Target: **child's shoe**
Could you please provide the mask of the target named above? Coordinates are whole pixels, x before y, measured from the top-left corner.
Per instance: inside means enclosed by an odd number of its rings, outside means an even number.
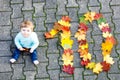
[[[17,61],[13,58],[11,59],[10,60],[11,63],[15,63]]]
[[[40,61],[36,60],[32,62],[36,65],[40,64],[39,63],[39,62]]]

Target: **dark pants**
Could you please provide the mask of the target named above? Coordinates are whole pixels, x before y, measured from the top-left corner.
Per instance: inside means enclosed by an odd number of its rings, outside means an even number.
[[[16,61],[17,60],[22,52],[23,52],[25,51],[20,51],[20,50],[16,48],[12,56],[12,59],[13,57]],[[33,61],[37,60],[37,51],[35,49],[32,54],[31,52],[30,54],[32,62]]]

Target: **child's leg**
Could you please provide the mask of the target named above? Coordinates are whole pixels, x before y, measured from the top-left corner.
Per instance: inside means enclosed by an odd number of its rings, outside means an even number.
[[[31,52],[31,56],[32,62],[36,60],[37,60],[37,51],[35,49],[32,54]]]
[[[37,51],[35,49],[32,54],[31,52],[31,57],[32,61],[35,65],[39,64],[39,61],[37,59]]]
[[[17,60],[18,59],[20,54],[20,50],[16,48],[12,56],[13,59]]]

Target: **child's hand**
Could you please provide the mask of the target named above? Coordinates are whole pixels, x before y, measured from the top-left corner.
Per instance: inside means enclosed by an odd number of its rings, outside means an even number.
[[[19,48],[20,51],[24,51],[26,49],[23,48]]]
[[[32,49],[30,49],[30,53],[33,53],[34,50]]]

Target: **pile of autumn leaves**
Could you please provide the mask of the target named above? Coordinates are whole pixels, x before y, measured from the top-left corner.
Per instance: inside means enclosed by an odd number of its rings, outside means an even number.
[[[80,17],[80,22],[78,30],[75,35],[76,39],[77,38],[79,45],[79,49],[78,51],[80,55],[81,61],[82,62],[80,62],[82,66],[84,66],[89,69],[92,69],[94,73],[98,74],[103,71],[106,71],[110,70],[111,65],[114,63],[113,59],[110,55],[113,47],[115,44],[116,43],[114,38],[111,33],[111,30],[108,24],[105,19],[102,15],[102,14],[97,13],[93,12],[89,12]],[[88,30],[88,26],[87,26],[90,21],[90,23],[94,20],[96,20],[98,25],[98,26],[102,32],[102,35],[104,39],[102,40],[104,40],[101,45],[102,54],[103,58],[103,61],[98,63],[92,62],[91,59],[92,57],[88,50],[89,50],[88,47],[89,49],[88,43],[86,38],[86,34]]]
[[[110,55],[113,47],[115,43],[116,43],[114,38],[111,33],[111,30],[109,26],[106,22],[105,18],[103,18],[102,14],[97,13],[93,12],[89,12],[80,17],[80,22],[78,30],[75,35],[75,36],[77,39],[79,44],[79,48],[78,53],[80,54],[81,62],[80,60],[81,65],[89,69],[92,69],[94,73],[95,73],[99,74],[102,71],[106,71],[110,70],[111,65],[114,63],[113,59]],[[62,32],[60,33],[61,37],[61,46],[62,46],[64,50],[62,56],[63,63],[63,67],[62,70],[67,73],[69,74],[73,74],[74,70],[73,63],[73,52],[72,50],[73,40],[70,39],[71,35],[70,27],[71,25],[70,23],[71,19],[67,16],[63,16],[59,21],[54,23],[53,29],[52,29],[48,32],[45,33],[45,37],[48,38],[53,38],[58,32]],[[102,40],[104,40],[101,45],[101,48],[103,57],[103,61],[98,63],[92,62],[91,60],[92,56],[89,52],[88,49],[89,51],[88,47],[89,49],[88,43],[86,38],[86,34],[88,30],[88,26],[86,26],[94,20],[96,20],[98,25],[98,26],[102,32],[103,37],[104,39]]]
[[[61,31],[60,36],[61,34],[61,41],[60,39],[61,43],[61,47],[62,46],[64,50],[62,56],[63,63],[63,67],[62,70],[67,73],[69,74],[73,74],[74,70],[73,63],[73,51],[72,50],[73,40],[70,39],[71,35],[70,26],[71,26],[70,22],[72,20],[67,16],[63,16],[62,19],[55,23],[53,29],[52,29],[48,32],[45,33],[45,37],[48,38],[52,38],[60,31]]]

